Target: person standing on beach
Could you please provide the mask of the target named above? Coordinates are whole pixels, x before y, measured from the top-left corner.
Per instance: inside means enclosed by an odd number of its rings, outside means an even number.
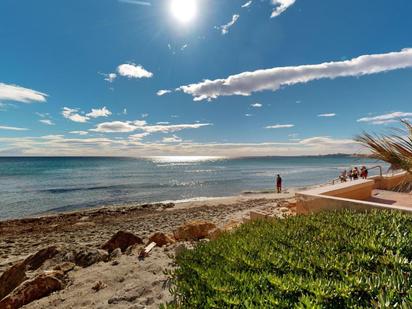
[[[277,193],[281,193],[282,189],[282,179],[279,174],[277,174],[276,181],[276,183]]]

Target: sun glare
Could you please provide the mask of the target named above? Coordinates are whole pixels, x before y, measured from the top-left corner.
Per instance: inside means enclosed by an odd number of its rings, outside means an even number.
[[[187,23],[193,20],[195,17],[197,13],[197,7],[196,0],[171,0],[170,8],[173,16],[175,18],[180,22],[183,23]]]

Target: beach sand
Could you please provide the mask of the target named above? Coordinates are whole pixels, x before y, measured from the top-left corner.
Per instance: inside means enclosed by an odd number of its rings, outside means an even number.
[[[289,208],[282,206],[282,202],[294,197],[294,189],[287,193],[279,194],[270,193],[260,194],[253,193],[236,196],[178,203],[106,207],[69,213],[47,215],[41,217],[0,222],[0,275],[8,268],[29,255],[49,246],[56,245],[59,251],[81,250],[81,248],[99,248],[118,231],[128,231],[140,237],[147,243],[150,236],[156,232],[172,233],[179,226],[193,220],[206,220],[221,227],[234,220],[239,221],[253,210],[267,211],[280,217],[293,213]],[[160,304],[172,300],[168,288],[168,278],[163,271],[173,268],[173,257],[177,248],[181,248],[182,242],[164,247],[155,247],[143,261],[137,258],[139,247],[113,258],[108,262],[100,262],[85,268],[77,267],[68,273],[68,285],[65,289],[28,304],[24,308],[107,308],[115,306],[119,308],[157,308]],[[186,242],[182,244],[189,247],[193,245]]]

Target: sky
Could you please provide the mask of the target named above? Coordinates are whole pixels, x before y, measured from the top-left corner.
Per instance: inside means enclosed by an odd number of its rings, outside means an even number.
[[[1,0],[0,5],[0,156],[59,156],[82,155],[125,156],[180,155],[235,156],[282,155],[313,155],[364,151],[352,138],[363,132],[383,132],[398,124],[400,119],[412,119],[412,17],[412,1],[320,0],[78,0],[65,1],[44,0]]]

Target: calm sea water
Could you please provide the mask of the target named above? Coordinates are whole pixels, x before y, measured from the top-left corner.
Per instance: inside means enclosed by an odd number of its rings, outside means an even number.
[[[341,170],[354,166],[366,165],[371,166],[376,165],[375,161],[353,158],[346,156],[331,156],[329,157],[257,157],[229,159],[225,158],[189,157],[160,157],[143,159],[129,158],[58,158],[0,158],[0,219],[15,218],[37,215],[48,212],[60,212],[111,204],[143,203],[187,199],[202,197],[218,197],[238,194],[244,191],[259,191],[273,188],[274,175],[278,173],[282,175],[285,187],[300,187],[324,183],[338,176]]]

